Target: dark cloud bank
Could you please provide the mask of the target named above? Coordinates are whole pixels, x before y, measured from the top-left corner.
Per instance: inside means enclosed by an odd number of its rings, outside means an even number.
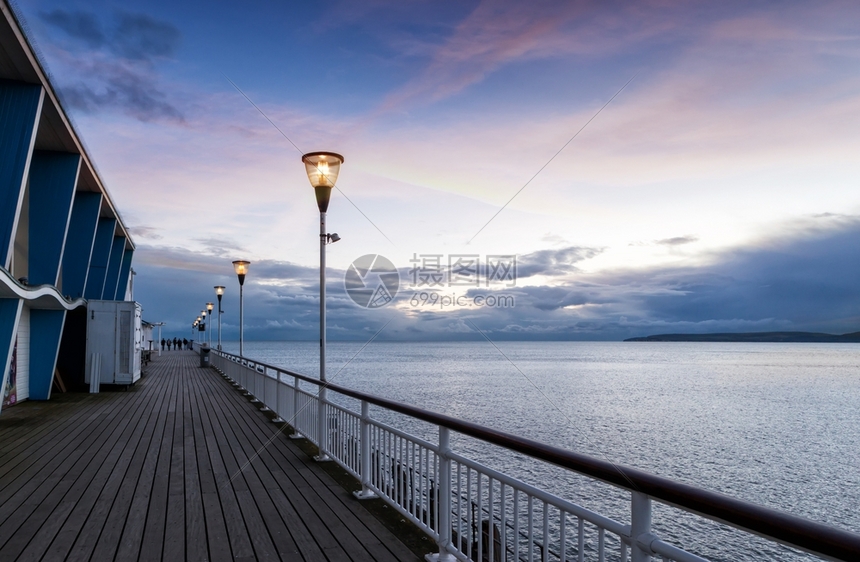
[[[142,121],[164,120],[178,122],[185,121],[182,113],[157,86],[156,64],[176,54],[181,38],[179,29],[167,22],[154,19],[146,15],[121,12],[104,21],[91,12],[55,9],[41,14],[41,18],[52,30],[61,32],[67,39],[66,57],[60,60],[69,67],[62,75],[76,76],[74,80],[63,80],[60,90],[64,101],[70,108],[88,112],[104,109],[118,110]]]
[[[541,251],[520,257],[520,286],[504,290],[517,298],[515,307],[507,309],[474,308],[443,313],[432,307],[386,308],[369,311],[355,306],[343,291],[343,271],[329,270],[328,321],[332,340],[366,340],[389,319],[394,319],[379,336],[379,340],[450,340],[481,339],[473,324],[495,340],[614,340],[657,333],[688,332],[796,330],[840,333],[860,330],[860,243],[860,221],[852,220],[826,232],[810,232],[758,247],[732,251],[715,256],[710,265],[607,272],[589,276],[577,274],[575,264],[599,251],[580,248]],[[152,321],[167,321],[168,332],[190,333],[190,324],[204,303],[214,299],[213,285],[226,285],[224,339],[237,339],[238,285],[230,264],[230,257],[217,250],[204,253],[142,248],[136,258],[136,297],[145,307],[144,317]],[[245,288],[246,338],[255,340],[316,339],[318,328],[318,269],[275,260],[254,263]],[[550,282],[541,286],[521,286],[538,274]],[[406,304],[413,291],[405,290],[398,296]],[[472,295],[485,291],[471,289]]]

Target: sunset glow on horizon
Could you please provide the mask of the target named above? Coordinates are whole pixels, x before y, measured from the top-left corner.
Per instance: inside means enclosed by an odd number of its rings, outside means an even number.
[[[412,314],[403,302],[387,310],[399,317],[384,334],[392,339],[440,339],[461,337],[451,314],[471,318],[495,338],[610,339],[665,332],[787,330],[860,331],[859,245],[853,242],[860,231],[860,5],[848,2],[755,4],[546,2],[375,2],[292,5],[183,2],[67,2],[36,0],[18,6],[64,101],[136,241],[136,298],[144,304],[145,317],[181,334],[217,284],[225,285],[224,308],[235,305],[237,289],[230,261],[242,257],[254,262],[245,287],[246,339],[313,339],[316,323],[318,215],[301,154],[322,149],[345,155],[328,213],[329,228],[344,239],[329,249],[332,284],[329,322],[332,339],[362,339],[384,314],[352,307],[342,288],[343,274],[355,258],[382,253],[405,275],[415,255],[518,255],[517,307]],[[229,313],[224,321],[225,339],[237,328]]]

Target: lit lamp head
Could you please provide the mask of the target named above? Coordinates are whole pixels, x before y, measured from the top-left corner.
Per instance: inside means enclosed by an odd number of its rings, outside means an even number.
[[[210,302],[207,302],[206,305],[208,311],[211,316],[214,306],[214,303]]]
[[[219,303],[221,302],[225,287],[223,286],[214,286],[215,290]]]
[[[244,284],[245,277],[247,273],[248,267],[250,264],[250,262],[245,260],[237,260],[232,262],[234,266],[234,268],[239,280],[240,286]]]
[[[340,165],[344,162],[343,156],[330,152],[313,152],[302,155],[302,160],[306,167],[306,171],[310,182],[315,191],[316,199],[320,213],[326,213],[329,203],[332,189],[336,183],[339,172]]]

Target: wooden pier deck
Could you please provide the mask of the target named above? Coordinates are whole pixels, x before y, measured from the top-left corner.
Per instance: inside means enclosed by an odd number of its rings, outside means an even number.
[[[128,391],[108,390],[98,394],[69,393],[45,402],[27,402],[5,409],[0,416],[0,561],[11,560],[188,560],[385,561],[420,560],[357,501],[282,433],[268,442],[279,428],[215,371],[197,367],[199,360],[195,352],[166,352],[147,367],[147,375]]]

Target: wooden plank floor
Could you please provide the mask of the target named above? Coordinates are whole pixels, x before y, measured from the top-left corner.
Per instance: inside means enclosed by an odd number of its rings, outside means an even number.
[[[147,368],[147,375],[127,391],[109,389],[97,394],[72,393],[55,396],[50,402],[25,402],[0,412],[0,560],[154,560],[415,561],[417,557],[283,434],[271,439],[279,428],[213,370],[199,368],[196,352],[166,352]]]

